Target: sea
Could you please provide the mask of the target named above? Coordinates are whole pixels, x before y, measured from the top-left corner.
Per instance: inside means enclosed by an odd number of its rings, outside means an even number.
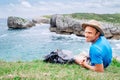
[[[31,28],[27,29],[9,29],[7,25],[7,19],[0,19],[0,60],[9,61],[7,62],[24,61],[41,60],[43,60],[45,55],[49,54],[51,52],[57,50],[55,49],[66,50],[71,51],[73,55],[76,55],[81,53],[82,52],[89,52],[89,48],[91,44],[92,43],[89,43],[85,42],[85,38],[84,37],[80,37],[73,34],[71,35],[56,34],[55,32],[50,32],[49,27],[51,26],[48,24],[37,24]],[[113,56],[116,57],[120,58],[120,40],[109,40],[110,43],[112,47],[113,52]]]

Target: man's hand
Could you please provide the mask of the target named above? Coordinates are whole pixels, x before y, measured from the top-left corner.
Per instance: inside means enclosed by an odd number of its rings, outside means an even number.
[[[87,62],[86,60],[82,60],[84,61],[80,63],[81,66],[88,69],[99,72],[104,72],[104,69],[103,64],[97,64],[94,66],[90,66]]]
[[[83,67],[87,69],[89,69],[93,71],[100,72],[104,72],[104,69],[103,64],[95,64],[95,66],[92,66],[88,64],[87,59],[88,58],[84,57],[75,56],[74,58],[76,63]]]
[[[84,58],[83,59],[80,63],[81,66],[86,68],[86,65],[88,65],[87,60],[88,59]]]
[[[75,58],[75,62],[84,67],[84,64],[87,64],[87,61],[86,63],[87,59],[88,58],[81,56],[83,57],[76,56]]]

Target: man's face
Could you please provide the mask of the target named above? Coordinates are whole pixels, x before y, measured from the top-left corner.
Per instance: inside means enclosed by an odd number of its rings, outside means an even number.
[[[99,36],[100,33],[98,32],[97,31],[95,28],[88,26],[86,26],[85,31],[85,37],[87,42],[95,42]]]

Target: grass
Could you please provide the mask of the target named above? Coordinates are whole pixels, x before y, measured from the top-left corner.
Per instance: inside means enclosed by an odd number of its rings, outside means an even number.
[[[119,78],[120,72],[120,62],[119,62],[114,59],[112,62],[112,63],[107,69],[106,68],[104,73],[99,73],[88,70],[83,68],[76,64],[56,64],[46,63],[40,60],[37,60],[29,62],[19,62],[21,61],[15,62],[10,62],[0,61],[0,80],[120,80],[120,76]]]
[[[113,14],[102,14],[88,13],[72,13],[74,14],[69,14],[74,18],[81,19],[85,19],[89,20],[93,19],[104,22],[118,23],[120,22],[120,14],[119,13]]]
[[[115,23],[119,24],[120,22],[120,13],[110,14],[103,14],[89,13],[73,13],[71,14],[62,14],[60,15],[67,16],[72,17],[72,18],[80,20],[89,20],[93,19],[103,22],[107,22],[117,24]],[[43,17],[50,18],[51,18],[52,15],[46,15]]]

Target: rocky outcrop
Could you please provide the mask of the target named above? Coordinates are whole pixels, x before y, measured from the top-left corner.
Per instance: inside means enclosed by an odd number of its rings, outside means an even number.
[[[53,15],[50,20],[50,28],[49,28],[51,32],[55,32],[61,34],[74,34],[78,36],[84,36],[83,32],[84,32],[81,26],[82,23],[88,21],[86,20],[77,20],[70,17],[65,16],[61,15]],[[102,28],[105,34],[105,37],[109,39],[113,38],[114,39],[120,39],[120,25],[119,24],[115,24],[102,22],[100,23],[104,26]]]
[[[35,24],[31,21],[18,17],[16,17],[10,16],[12,17],[8,17],[7,22],[8,27],[14,29],[20,29],[29,28],[33,26],[35,26]]]
[[[74,34],[83,36],[83,31],[81,25],[81,21],[76,20],[69,17],[64,16],[60,15],[53,15],[50,20],[50,26],[51,24],[50,31],[62,34],[73,34],[74,32]]]
[[[42,23],[49,24],[50,22],[51,21],[47,18],[43,17],[37,17],[32,19],[33,22],[38,24]]]
[[[105,32],[105,37],[109,39],[120,39],[120,24],[116,24],[110,23],[101,22],[101,23],[103,27],[103,29],[102,27],[104,34]]]

